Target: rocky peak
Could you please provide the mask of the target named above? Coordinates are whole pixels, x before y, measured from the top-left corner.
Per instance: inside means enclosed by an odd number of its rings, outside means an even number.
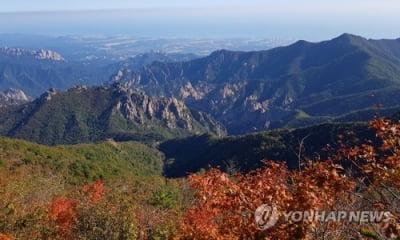
[[[64,58],[59,54],[50,50],[45,49],[41,49],[37,51],[33,51],[35,52],[35,58],[42,60],[47,60],[60,61],[64,61]]]
[[[49,101],[53,98],[51,97],[57,94],[57,93],[56,89],[52,88],[51,88],[48,90],[39,97],[40,102],[44,102]]]
[[[3,92],[0,92],[0,105],[8,105],[24,103],[29,101],[30,99],[22,90],[18,89],[10,88]]]
[[[103,140],[109,138],[124,140],[146,141],[151,140],[160,140],[176,136],[186,136],[192,134],[201,134],[209,132],[221,135],[225,133],[225,129],[207,114],[189,109],[183,102],[173,98],[165,98],[151,97],[134,89],[121,85],[114,84],[109,86],[92,87],[78,86],[66,91],[56,91],[51,89],[43,94],[37,99],[18,108],[11,107],[4,111],[0,122],[1,127],[6,126],[7,135],[48,144],[55,144],[74,143]],[[40,129],[42,133],[36,134],[39,126],[47,126]]]
[[[102,88],[114,91],[113,98],[118,100],[114,111],[120,113],[124,118],[142,125],[145,125],[153,121],[161,121],[162,125],[171,130],[178,129],[183,129],[189,132],[197,133],[206,129],[219,135],[223,135],[226,133],[226,129],[209,115],[205,113],[192,110],[182,101],[181,101],[176,98],[165,98],[151,97],[142,92],[137,89],[134,89],[124,84],[114,84],[110,86],[105,86]]]
[[[21,90],[20,89],[10,88],[11,89],[7,89],[4,93],[5,96],[11,99],[13,99],[17,101],[29,101],[29,97]]]
[[[157,119],[163,121],[166,126],[170,129],[182,128],[191,131],[194,129],[194,122],[190,111],[183,102],[180,101],[175,98],[158,98],[150,97],[140,92],[136,91],[131,88],[121,85],[117,85],[117,89],[116,91],[119,96],[119,101],[116,107],[125,118],[136,122],[143,125],[147,119],[153,120]]]
[[[65,59],[58,53],[47,49],[31,50],[19,48],[15,48],[3,47],[5,48],[0,48],[0,54],[3,54],[11,56],[22,57],[32,57],[39,60],[63,61],[65,61]]]
[[[90,88],[86,85],[76,85],[72,87],[67,91],[77,91],[75,92],[85,91],[89,89]]]

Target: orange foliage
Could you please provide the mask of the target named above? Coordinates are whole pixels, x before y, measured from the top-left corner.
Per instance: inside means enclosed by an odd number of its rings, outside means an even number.
[[[197,191],[196,197],[197,201],[191,206],[181,227],[182,239],[213,239],[217,240],[250,239],[270,237],[274,239],[312,239],[307,230],[314,223],[290,223],[280,222],[277,226],[264,231],[259,230],[254,220],[254,212],[257,207],[263,204],[274,205],[280,210],[289,210],[294,209],[299,210],[324,209],[332,207],[336,201],[354,186],[350,180],[339,172],[337,166],[326,162],[308,163],[304,165],[304,169],[299,172],[288,172],[285,163],[265,162],[266,166],[246,174],[237,174],[231,177],[216,168],[206,172],[204,176],[192,175],[188,177]]]
[[[390,211],[394,216],[394,221],[380,225],[377,234],[381,236],[391,237],[400,235],[400,228],[398,212],[400,179],[400,124],[382,119],[372,121],[370,127],[376,129],[377,142],[368,141],[360,146],[350,146],[345,144],[343,140],[344,136],[339,139],[339,149],[325,161],[304,160],[300,170],[296,171],[289,171],[284,163],[280,163],[269,161],[265,163],[265,167],[252,171],[247,174],[238,174],[231,176],[217,169],[212,169],[203,175],[190,175],[188,178],[196,192],[195,201],[188,210],[182,223],[179,239],[214,240],[255,239],[315,239],[320,236],[324,240],[328,235],[333,238],[340,237],[338,229],[353,231],[352,226],[347,226],[345,222],[338,222],[322,223],[312,219],[300,222],[282,221],[282,214],[278,219],[278,223],[267,230],[259,230],[254,220],[254,213],[258,206],[265,204],[276,207],[280,212],[297,211],[334,211],[351,206],[358,200],[359,205],[369,204],[369,208]],[[337,161],[352,163],[358,170],[350,175]],[[372,199],[365,201],[369,193],[375,193],[380,197],[379,201]],[[360,189],[367,189],[363,198],[356,190],[356,186]]]
[[[77,205],[77,200],[73,199],[69,199],[61,197],[57,197],[53,198],[52,202],[49,208],[49,216],[50,220],[54,221],[58,230],[59,234],[66,234],[68,233],[75,222],[75,209]]]
[[[89,197],[90,203],[97,203],[101,199],[105,192],[104,190],[103,183],[101,180],[98,180],[93,183],[94,184],[89,185],[85,185],[84,184],[83,189],[85,192]]]
[[[78,204],[82,204],[82,201],[78,201],[77,199],[70,199],[63,197],[54,197],[49,208],[49,216],[50,220],[54,222],[56,226],[56,233],[66,238],[69,235],[72,228],[76,222],[77,210]],[[89,204],[94,204],[98,202],[104,194],[103,183],[98,180],[92,184],[83,186],[84,193],[89,199]]]
[[[366,200],[373,203],[372,206],[378,209],[389,211],[393,214],[393,221],[382,226],[386,236],[400,236],[400,215],[398,207],[400,200],[400,122],[396,122],[386,119],[376,119],[370,122],[370,127],[376,130],[376,136],[379,142],[368,141],[360,146],[347,147],[344,143],[340,142],[341,144],[338,153],[335,157],[338,160],[351,162],[354,167],[358,170],[361,176],[359,179],[359,185],[366,185],[368,192],[373,193],[377,196]]]
[[[14,238],[10,235],[0,233],[0,240],[14,240]]]

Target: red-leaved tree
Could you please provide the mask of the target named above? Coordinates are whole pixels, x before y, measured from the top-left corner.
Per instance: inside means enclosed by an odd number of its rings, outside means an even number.
[[[76,215],[75,211],[78,201],[75,199],[70,199],[62,197],[54,197],[49,208],[49,217],[52,224],[56,229],[56,233],[64,237],[70,236],[69,235],[72,227],[75,223],[75,215]]]
[[[194,174],[187,177],[196,193],[194,202],[187,212],[177,239],[216,240],[253,239],[331,239],[354,238],[393,239],[400,235],[399,213],[400,212],[400,124],[382,119],[371,121],[370,127],[376,130],[377,139],[360,145],[348,145],[345,141],[339,140],[338,149],[326,159],[304,160],[299,170],[289,171],[284,163],[266,161],[264,167],[245,174],[240,173],[231,176],[217,169],[212,169],[201,175]],[[283,218],[282,213],[278,218],[277,223],[266,230],[258,229],[254,219],[255,209],[264,204],[275,206],[280,212],[301,211],[327,211],[350,210],[354,211],[365,209],[388,211],[393,215],[391,221],[383,223],[349,223],[337,221],[323,222],[313,219],[295,222]],[[344,167],[338,163],[345,163]]]

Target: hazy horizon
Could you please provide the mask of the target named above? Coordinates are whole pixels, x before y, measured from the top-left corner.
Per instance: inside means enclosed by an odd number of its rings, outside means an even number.
[[[332,38],[343,33],[350,33],[370,38],[400,38],[396,25],[400,20],[400,4],[393,0],[383,0],[378,2],[371,0],[355,0],[350,3],[343,0],[322,2],[315,0],[305,0],[300,3],[293,0],[284,0],[280,2],[253,0],[245,2],[236,0],[224,1],[212,1],[208,0],[196,3],[179,0],[167,2],[159,0],[153,0],[145,2],[117,0],[112,2],[103,0],[71,1],[61,1],[40,0],[32,2],[18,0],[4,3],[0,12],[0,33],[69,34],[92,35],[96,34],[117,35],[132,35],[140,37],[183,38],[268,38],[301,39],[315,41]]]

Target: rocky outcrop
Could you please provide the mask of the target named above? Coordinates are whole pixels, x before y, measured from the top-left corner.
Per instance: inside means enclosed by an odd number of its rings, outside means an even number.
[[[263,78],[253,76],[260,70],[261,60],[251,60],[255,58],[262,58],[265,53],[261,52],[253,53],[246,53],[223,51],[217,51],[208,57],[181,63],[155,63],[145,67],[138,71],[127,69],[121,69],[111,78],[111,82],[117,82],[146,93],[152,96],[161,96],[179,99],[192,108],[205,112],[225,125],[232,135],[269,128],[271,122],[284,115],[285,109],[292,103],[294,95],[288,91],[290,87],[274,85],[265,82]],[[274,114],[279,111],[279,115]],[[246,61],[242,58],[249,59]],[[255,57],[252,55],[260,55]]]
[[[30,99],[22,90],[18,89],[10,88],[3,92],[0,92],[0,106],[3,105],[3,106],[8,105],[12,105],[24,103],[29,101]]]
[[[202,128],[204,128],[219,135],[223,135],[225,133],[225,129],[216,121],[207,114],[189,109],[185,104],[185,103],[175,98],[158,98],[150,97],[142,93],[136,91],[131,88],[118,85],[115,91],[115,96],[118,100],[115,109],[125,118],[140,124],[144,124],[148,121],[157,120],[163,122],[168,129],[183,129],[187,131],[197,133]]]
[[[334,39],[316,43],[300,41],[288,46],[264,51],[242,52],[219,50],[206,57],[185,62],[169,63],[154,63],[136,71],[132,69],[122,69],[111,78],[111,82],[120,82],[145,92],[151,96],[174,97],[183,101],[191,108],[206,112],[225,125],[230,134],[241,134],[254,131],[284,127],[299,127],[334,120],[339,116],[364,110],[373,107],[371,92],[375,97],[374,101],[389,107],[400,107],[400,97],[398,93],[400,88],[400,42],[396,40],[371,40],[348,34],[344,34]]]
[[[65,61],[65,60],[60,54],[50,50],[45,49],[35,50],[30,50],[18,48],[13,48],[5,47],[0,49],[0,54],[19,57],[32,57],[39,60],[63,61]]]
[[[12,137],[20,138],[45,144],[71,144],[104,140],[110,138],[117,140],[154,141],[181,136],[186,136],[194,134],[212,133],[223,136],[226,132],[225,128],[208,114],[188,108],[185,103],[175,98],[162,98],[150,97],[141,92],[119,85],[97,87],[77,86],[65,91],[49,90],[33,101],[22,105],[0,108],[0,134]]]

